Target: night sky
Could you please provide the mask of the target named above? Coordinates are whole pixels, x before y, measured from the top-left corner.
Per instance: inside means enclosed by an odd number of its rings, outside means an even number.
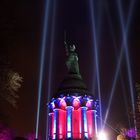
[[[0,3],[0,61],[6,63],[6,67],[19,73],[23,78],[22,86],[19,90],[18,93],[20,97],[17,102],[19,108],[15,109],[8,103],[1,99],[0,108],[1,115],[0,120],[16,131],[17,135],[23,136],[30,132],[34,132],[35,128],[37,104],[37,95],[39,75],[40,57],[44,18],[45,0],[25,0],[15,1],[6,0]],[[80,69],[81,74],[90,92],[97,98],[97,86],[95,78],[95,58],[93,46],[93,41],[94,37],[93,34],[89,1],[91,0],[51,0],[50,4],[49,17],[47,22],[48,27],[46,41],[45,65],[44,69],[42,101],[41,104],[41,117],[40,130],[43,135],[45,132],[46,105],[48,94],[48,80],[49,68],[51,65],[51,97],[56,95],[59,85],[67,73],[67,69],[65,63],[66,57],[63,43],[64,41],[64,30],[68,34],[66,35],[68,45],[75,44],[76,46],[76,52],[78,53]],[[93,0],[94,6],[95,21],[97,37],[99,62],[99,69],[102,100],[103,116],[104,116],[108,105],[110,93],[115,73],[121,46],[122,36],[121,26],[117,4],[117,0],[101,0],[95,1]],[[140,19],[139,0],[125,0],[121,0],[124,21],[127,21],[130,3],[134,1],[134,5],[132,10],[128,32],[128,38],[129,55],[133,81],[133,85],[134,87],[136,82],[140,82]],[[112,127],[116,128],[118,123],[123,126],[127,126],[127,110],[125,106],[124,99],[127,99],[127,109],[130,105],[130,94],[125,55],[123,54],[120,70],[111,106],[109,117],[107,121]],[[51,49],[52,51],[52,66],[50,63]]]

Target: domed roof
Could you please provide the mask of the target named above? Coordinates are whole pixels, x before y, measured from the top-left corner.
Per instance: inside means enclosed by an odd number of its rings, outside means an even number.
[[[61,92],[63,92],[63,94],[69,94],[70,92],[71,96],[73,94],[80,94],[78,95],[82,94],[86,94],[88,91],[86,86],[81,77],[81,75],[69,73],[64,79],[61,83],[58,90],[59,94]]]

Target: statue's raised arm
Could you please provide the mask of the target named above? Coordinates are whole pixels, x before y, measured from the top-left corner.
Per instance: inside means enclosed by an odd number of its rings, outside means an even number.
[[[66,40],[66,31],[64,31],[64,44],[66,52],[66,56],[70,55],[69,54],[69,50]]]
[[[64,44],[66,52],[66,56],[70,55],[69,54],[69,51],[68,46],[65,40],[64,43]]]

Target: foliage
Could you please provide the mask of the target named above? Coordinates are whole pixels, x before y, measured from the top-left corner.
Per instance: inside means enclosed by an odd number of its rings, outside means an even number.
[[[7,70],[9,71],[4,71],[1,73],[0,84],[0,96],[7,101],[14,107],[16,107],[17,100],[19,97],[19,95],[17,93],[19,89],[21,86],[21,82],[23,82],[23,78],[19,75],[20,74],[11,70]]]

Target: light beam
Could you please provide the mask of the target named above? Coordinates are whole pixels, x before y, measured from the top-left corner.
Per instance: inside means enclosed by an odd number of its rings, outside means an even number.
[[[134,94],[134,89],[132,81],[133,81],[132,79],[132,75],[131,68],[130,59],[128,47],[128,31],[125,30],[125,24],[122,8],[121,1],[119,0],[117,1],[118,11],[119,15],[121,24],[122,37],[123,41],[123,46],[125,54],[125,56],[127,67],[128,78],[129,80],[128,79],[129,84],[130,92],[132,107],[133,114],[135,114],[135,109]],[[133,10],[134,6],[135,0],[132,0],[130,4],[130,10],[128,14],[129,14],[128,19],[128,23],[126,24],[130,24],[130,18],[132,15]]]
[[[104,131],[102,131],[98,133],[97,139],[100,140],[108,140],[107,135]]]
[[[96,73],[97,83],[98,95],[99,101],[100,115],[102,119],[102,103],[101,96],[100,81],[99,66],[99,59],[98,52],[99,54],[98,50],[97,37],[95,22],[95,16],[94,9],[94,5],[92,0],[90,0],[90,4],[89,2],[90,8],[91,19],[92,27],[93,40],[94,52],[95,59]],[[102,126],[102,120],[101,122],[101,128]]]
[[[49,65],[48,76],[47,91],[47,103],[49,102],[50,98],[51,91],[52,77],[52,72],[53,68],[52,63],[53,65],[53,59],[54,45],[54,39],[55,25],[56,10],[56,2],[57,1],[53,0],[51,4],[52,4],[52,11],[53,9],[52,14],[52,20],[51,35],[51,39],[50,50],[49,55],[50,53],[49,61]],[[48,115],[49,111],[47,106],[47,109],[46,114],[47,112],[46,117],[46,140],[48,140]]]
[[[36,126],[36,133],[35,137],[37,140],[38,136],[39,127],[40,111],[40,106],[41,102],[42,88],[43,78],[44,62],[45,54],[46,46],[46,42],[48,27],[48,22],[49,10],[50,0],[46,0],[45,11],[44,22],[43,29],[42,40],[41,47],[40,62],[39,78],[38,89],[38,96],[37,111]]]
[[[114,49],[115,49],[116,62],[116,64],[118,59],[116,59],[121,57],[122,56],[118,57],[116,56],[118,56],[117,49],[117,44],[115,40],[114,31],[113,24],[112,26],[111,20],[110,13],[107,7],[107,5],[105,8],[108,15],[109,24],[110,26],[111,34],[113,42]],[[125,83],[123,77],[122,78],[122,73],[120,69],[120,78],[123,92],[123,97],[125,104],[125,108],[128,113],[128,104],[126,96],[125,88],[125,84],[123,83]],[[130,125],[130,117],[128,117],[129,121],[129,127]],[[122,49],[121,50],[122,52]]]
[[[125,38],[123,38],[123,40],[121,44],[120,56],[119,57],[117,65],[115,74],[113,83],[110,94],[109,102],[107,108],[107,110],[105,115],[105,119],[104,119],[106,123],[106,119],[107,120],[110,109],[111,104],[113,95],[114,95],[115,87],[117,80],[118,76],[121,63],[123,54],[125,48],[123,47],[124,43],[124,40],[126,44],[126,40],[128,31],[129,28],[132,11],[134,5],[133,4],[135,3],[131,4],[130,3],[129,11],[127,19],[127,20],[125,28],[123,24],[123,31],[125,34]],[[131,78],[133,77],[129,78],[131,79],[131,83],[132,85],[132,79]],[[129,69],[129,74],[130,72],[130,67]],[[131,88],[130,92],[132,90]]]

